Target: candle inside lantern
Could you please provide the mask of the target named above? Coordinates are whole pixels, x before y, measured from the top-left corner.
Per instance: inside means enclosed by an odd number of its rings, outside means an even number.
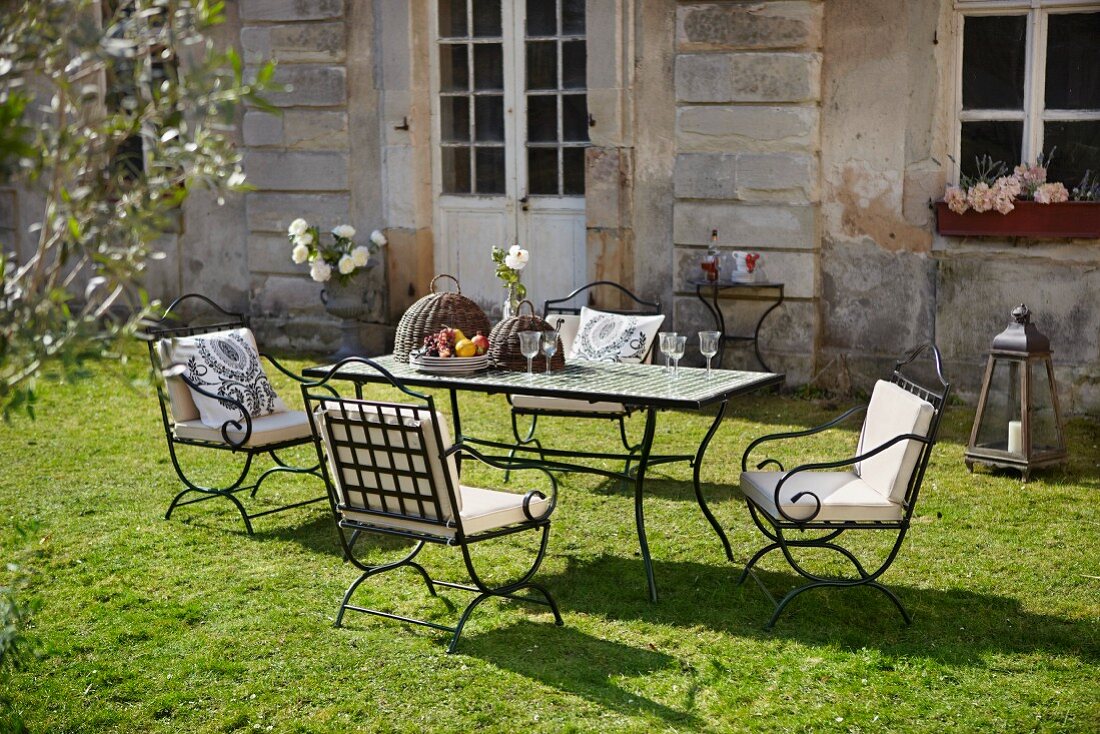
[[[1008,437],[1007,450],[1011,453],[1019,454],[1022,453],[1022,422],[1013,420],[1008,422]]]

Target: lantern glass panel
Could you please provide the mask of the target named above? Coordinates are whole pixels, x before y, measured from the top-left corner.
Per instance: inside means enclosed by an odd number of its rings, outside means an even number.
[[[1030,363],[1030,398],[1031,402],[1030,425],[1032,449],[1034,453],[1041,453],[1060,450],[1062,448],[1059,436],[1050,387],[1050,378],[1047,371],[1047,361],[1039,361]]]
[[[1012,361],[995,360],[988,388],[986,401],[983,408],[975,447],[1003,450],[1008,450],[1009,421],[1021,421],[1020,376],[1020,363]]]

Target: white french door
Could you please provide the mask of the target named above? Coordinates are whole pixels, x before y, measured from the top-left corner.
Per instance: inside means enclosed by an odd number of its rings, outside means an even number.
[[[584,156],[588,141],[584,0],[434,0],[432,65],[433,181],[435,228],[435,261],[439,270],[453,274],[461,281],[463,292],[491,311],[502,303],[505,292],[495,277],[490,255],[493,246],[506,248],[517,241],[531,252],[530,262],[521,276],[537,309],[544,299],[564,295],[585,282]]]

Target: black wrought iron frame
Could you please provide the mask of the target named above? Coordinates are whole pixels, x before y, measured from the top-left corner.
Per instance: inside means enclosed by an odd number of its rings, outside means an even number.
[[[164,518],[169,520],[176,508],[221,497],[232,503],[240,514],[248,534],[254,534],[253,519],[323,501],[324,495],[251,513],[236,495],[248,491],[250,498],[255,498],[262,485],[269,477],[285,473],[321,477],[319,465],[304,467],[291,466],[276,453],[285,449],[311,444],[312,440],[309,436],[256,446],[247,446],[253,431],[251,415],[243,404],[230,398],[212,394],[189,379],[172,365],[162,365],[156,346],[161,340],[249,327],[248,316],[228,311],[203,294],[189,293],[174,300],[165,310],[161,317],[148,323],[142,331],[148,346],[151,363],[157,378],[155,382],[164,432],[174,471],[185,487],[172,499]],[[164,379],[165,374],[181,380],[192,390],[230,405],[240,413],[240,420],[227,420],[220,428],[222,442],[176,437]],[[201,485],[189,478],[180,461],[177,450],[180,445],[224,451],[243,457],[243,463],[235,480],[225,485],[214,487]],[[216,320],[199,323],[181,324],[181,307],[188,302],[198,302]],[[247,484],[254,460],[266,453],[275,465],[261,473],[254,482]],[[271,356],[261,352],[261,356],[280,372],[299,384],[305,379],[287,369]],[[230,431],[237,432],[241,436],[235,439]],[[185,499],[191,493],[199,496]]]
[[[487,599],[495,597],[548,606],[558,627],[564,625],[558,606],[548,589],[533,580],[545,556],[550,530],[550,517],[557,503],[557,481],[540,463],[519,459],[503,459],[484,455],[468,443],[458,442],[442,453],[438,459],[445,462],[453,455],[459,461],[464,454],[501,470],[537,469],[547,475],[551,489],[550,497],[537,490],[526,492],[523,503],[525,521],[502,528],[471,534],[465,533],[459,513],[455,512],[450,520],[444,518],[438,495],[433,495],[433,519],[420,513],[409,514],[372,509],[366,504],[353,507],[340,500],[326,457],[323,437],[316,418],[318,409],[337,407],[346,418],[348,405],[359,409],[385,407],[398,411],[421,409],[435,415],[435,402],[431,396],[411,390],[381,365],[367,358],[349,357],[336,364],[317,380],[304,382],[301,389],[310,419],[316,448],[345,559],[362,572],[345,591],[334,625],[340,628],[346,611],[350,610],[452,633],[447,653],[454,653],[463,630],[475,608]],[[476,597],[465,607],[456,625],[450,626],[371,608],[351,604],[351,598],[360,585],[370,577],[408,566],[418,572],[432,596],[436,596],[436,586],[474,592]],[[516,578],[501,584],[489,585],[479,575],[470,551],[470,545],[530,530],[542,531],[538,551],[528,570]],[[370,366],[401,393],[420,402],[416,405],[334,397],[336,392],[329,384],[344,365],[357,362]],[[427,543],[459,547],[472,585],[433,579],[415,559]],[[356,557],[356,541],[362,533],[374,533],[414,540],[416,545],[403,557],[390,563],[371,565]],[[437,532],[388,527],[348,516],[346,512],[378,517],[381,523],[387,518],[409,519],[429,527],[439,527]],[[403,436],[402,445],[387,445],[386,450],[412,455],[426,442],[410,443],[407,436],[424,429],[422,424],[399,427]],[[353,461],[350,465],[361,476],[363,472],[395,476],[426,476],[423,472],[365,467]],[[445,472],[445,493],[451,508],[458,508],[456,495],[459,490]],[[549,500],[547,510],[537,517],[531,513],[530,505],[535,497]],[[431,421],[436,446],[444,446],[437,422]],[[394,490],[385,492],[388,496],[408,494]],[[526,589],[543,597],[517,593]],[[399,507],[405,508],[405,500],[399,497]],[[356,395],[361,396],[361,386],[356,384]],[[435,492],[439,491],[434,479],[430,479]],[[418,503],[423,501],[423,495],[416,495]]]
[[[508,395],[512,430],[516,443],[515,448],[532,446],[542,452],[542,445],[535,435],[540,417],[610,420],[617,423],[621,442],[626,452],[624,469],[625,481],[630,480],[630,468],[643,448],[644,440],[632,444],[628,436],[626,421],[638,410],[637,406],[623,404],[622,412],[591,412],[567,410],[540,409],[516,407]],[[619,314],[658,315],[663,313],[660,301],[649,301],[642,299],[621,284],[606,279],[589,283],[576,289],[568,295],[561,298],[545,300],[543,307],[543,318],[553,326],[553,315],[580,315],[581,306],[569,305],[579,296],[587,291],[590,301],[596,289],[601,288],[617,291],[636,306],[629,308],[601,308],[604,312]],[[530,417],[529,429],[524,433],[520,427],[520,416]],[[649,357],[654,347],[651,342],[643,361]]]
[[[822,587],[850,588],[864,586],[876,589],[888,597],[901,614],[906,624],[911,624],[911,616],[895,593],[878,581],[895,560],[907,533],[932,451],[937,440],[940,423],[950,390],[950,384],[944,379],[941,354],[935,344],[923,344],[895,362],[889,381],[931,403],[934,412],[927,435],[902,434],[856,456],[836,461],[817,462],[800,465],[788,471],[775,458],[768,458],[756,464],[757,470],[773,465],[786,473],[774,490],[775,514],[746,496],[749,512],[757,527],[770,542],[756,552],[746,564],[737,584],[743,583],[751,574],[776,607],[765,627],[771,629],[790,602],[805,591]],[[803,518],[792,517],[780,504],[780,491],[792,476],[812,471],[834,469],[854,465],[880,453],[900,442],[908,440],[918,441],[922,446],[918,461],[909,479],[904,497],[902,518],[897,521],[817,521],[821,506],[820,498],[812,491],[799,492],[790,499],[795,502],[805,499],[813,504],[813,512]],[[897,534],[892,546],[883,560],[869,572],[853,552],[834,541],[848,531],[889,531]],[[790,566],[810,582],[792,589],[778,601],[752,570],[765,555],[779,549]],[[825,549],[839,554],[853,565],[856,576],[830,577],[810,571],[791,551],[800,549]],[[810,436],[840,425],[850,418],[865,412],[867,406],[862,405],[851,409],[824,424],[805,430],[765,435],[750,443],[742,457],[742,472],[748,469],[750,454],[759,446],[768,442]],[[904,374],[904,368],[929,351],[940,386],[938,390],[922,386]],[[821,533],[815,537],[789,538],[791,532]]]

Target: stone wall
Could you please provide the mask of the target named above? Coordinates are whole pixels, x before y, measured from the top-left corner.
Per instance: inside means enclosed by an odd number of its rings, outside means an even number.
[[[773,369],[786,371],[791,384],[803,383],[813,375],[818,316],[819,139],[823,2],[789,0],[774,2],[677,3],[675,21],[675,57],[672,78],[676,108],[672,243],[675,329],[691,334],[714,323],[686,281],[703,274],[698,265],[709,244],[711,230],[717,228],[722,251],[751,250],[761,253],[761,278],[786,283],[786,302],[769,316],[761,335],[763,353]],[[724,304],[728,330],[747,334],[768,304],[766,292],[738,291],[739,298]],[[751,351],[730,349],[725,365],[757,368]]]

